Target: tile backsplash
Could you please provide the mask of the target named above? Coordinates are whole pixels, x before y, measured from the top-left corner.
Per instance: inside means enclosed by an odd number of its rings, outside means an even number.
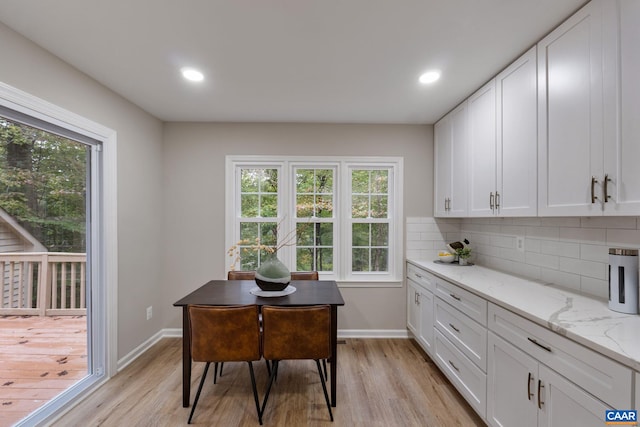
[[[423,217],[411,217],[406,219],[406,257],[410,259],[436,259],[438,251],[445,249],[445,243],[465,238],[469,240],[473,251],[472,262],[488,267],[533,279],[549,282],[606,299],[608,295],[608,250],[612,247],[640,248],[640,217],[617,217],[491,218],[446,219]],[[518,250],[516,244],[519,237],[524,243],[524,250]]]

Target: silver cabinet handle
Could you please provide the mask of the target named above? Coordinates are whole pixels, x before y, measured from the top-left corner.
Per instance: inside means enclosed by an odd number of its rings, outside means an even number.
[[[449,323],[449,325],[455,332],[460,333],[460,330],[457,328],[451,323]]]
[[[533,375],[529,372],[528,374],[527,387],[528,400],[531,400],[533,394],[531,391],[531,380],[533,379]]]
[[[451,295],[449,296],[458,301],[462,300],[461,299],[461,298],[452,293],[448,294]]]
[[[608,175],[609,174],[605,174],[603,186],[604,203],[607,203],[608,201],[611,197],[608,193],[608,182],[612,181],[611,180]]]
[[[496,210],[498,210],[500,206],[500,196],[498,192],[496,190],[495,197],[495,206]]]
[[[491,191],[489,200],[490,204],[490,209],[493,210],[494,210],[494,193],[492,192]]]
[[[595,184],[599,181],[597,181],[596,177],[592,176],[591,181],[591,203],[593,204],[598,199],[596,195],[595,197]]]
[[[459,372],[459,368],[457,367],[456,366],[451,360],[448,361],[449,363],[455,370]]]

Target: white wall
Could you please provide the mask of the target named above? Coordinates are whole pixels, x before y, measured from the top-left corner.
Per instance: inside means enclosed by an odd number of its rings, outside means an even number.
[[[380,156],[384,155],[404,157],[405,216],[414,216],[432,211],[433,165],[432,127],[412,125],[260,124],[167,123],[164,129],[164,149],[166,236],[164,269],[166,302],[170,304],[211,279],[223,279],[227,262],[225,242],[225,155],[234,154]],[[339,310],[339,328],[351,330],[406,330],[406,291],[404,287],[388,288],[343,288],[340,289],[347,305]],[[180,310],[176,307],[166,321],[166,327],[179,327],[181,323]]]
[[[604,299],[608,299],[608,250],[613,247],[640,248],[640,217],[568,217],[564,218],[509,218],[452,220],[428,218],[407,218],[407,258],[426,260],[436,259],[438,250],[444,249],[443,242],[466,238],[470,240],[473,251],[472,261],[478,264],[530,278],[563,286]],[[524,237],[524,252],[516,251],[516,236]]]
[[[0,52],[4,52],[0,70],[0,81],[117,131],[118,151],[118,222],[119,232],[118,347],[117,358],[121,358],[162,328],[162,315],[146,321],[145,306],[154,305],[154,310],[162,309],[165,302],[160,292],[161,286],[160,264],[162,247],[162,123],[142,110],[52,55],[0,23]]]

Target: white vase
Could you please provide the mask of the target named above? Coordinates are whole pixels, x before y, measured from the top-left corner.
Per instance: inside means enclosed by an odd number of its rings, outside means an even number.
[[[468,265],[468,259],[466,258],[459,258],[459,265],[464,266]]]

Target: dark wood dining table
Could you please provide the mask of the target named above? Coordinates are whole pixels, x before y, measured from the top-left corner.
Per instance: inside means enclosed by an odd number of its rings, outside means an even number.
[[[172,305],[183,308],[183,407],[189,407],[190,402],[191,369],[192,363],[190,347],[190,330],[187,307],[193,304],[219,306],[239,305],[304,306],[327,305],[331,307],[331,333],[330,384],[331,402],[332,406],[336,407],[337,353],[337,307],[346,305],[335,281],[291,281],[290,286],[296,287],[296,291],[286,296],[274,297],[267,297],[257,296],[251,293],[251,289],[256,287],[255,281],[249,280],[211,280]]]

